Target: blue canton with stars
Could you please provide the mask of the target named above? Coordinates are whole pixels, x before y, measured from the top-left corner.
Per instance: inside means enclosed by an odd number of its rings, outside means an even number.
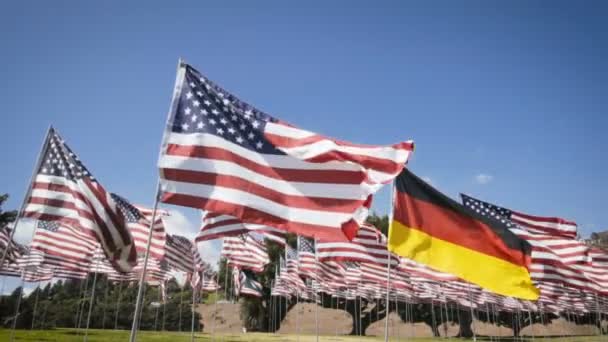
[[[185,65],[185,76],[181,88],[181,95],[177,102],[171,130],[176,133],[204,133],[211,134],[255,152],[266,154],[284,154],[273,146],[264,136],[264,129],[267,122],[276,122],[277,120],[252,106],[240,100],[235,96],[210,81],[189,65]]]
[[[313,240],[299,236],[298,237],[298,251],[313,253],[314,254],[315,253],[314,240]]]
[[[507,228],[516,228],[517,224],[513,223],[510,218],[511,218],[511,211],[507,209],[485,202],[476,199],[461,193],[462,200],[464,205],[468,207],[472,210],[481,215],[491,217],[499,221],[507,226]]]
[[[53,221],[38,221],[37,227],[40,229],[46,230],[52,232],[57,232],[59,228],[59,224],[57,222]]]
[[[118,195],[111,192],[111,197],[115,202],[117,207],[123,215],[128,223],[133,223],[138,222],[143,216],[139,210],[131,204],[125,199]]]
[[[49,137],[45,145],[41,158],[41,162],[38,174],[53,176],[63,177],[73,181],[86,178],[94,182],[96,181],[87,168],[82,163],[53,128],[51,128],[49,132]]]

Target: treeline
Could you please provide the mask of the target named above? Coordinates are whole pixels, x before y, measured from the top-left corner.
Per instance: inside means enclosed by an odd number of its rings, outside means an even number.
[[[37,288],[27,295],[22,295],[16,326],[21,329],[85,328],[88,314],[93,282],[93,274],[87,280],[62,280]],[[175,279],[171,279],[166,286],[166,303],[162,303],[159,287],[146,286],[140,328],[145,330],[190,331],[192,315],[192,290],[188,284],[181,289]],[[138,289],[137,282],[123,283],[108,281],[103,275],[99,274],[96,281],[90,321],[90,329],[131,329],[134,313],[135,301]],[[17,303],[22,292],[18,286],[10,295],[0,297],[0,325],[7,327],[11,327]],[[199,332],[203,328],[200,324],[200,315],[195,312],[195,330]]]

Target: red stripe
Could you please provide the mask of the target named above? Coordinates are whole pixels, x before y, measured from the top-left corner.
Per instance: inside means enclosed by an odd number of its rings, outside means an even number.
[[[354,211],[366,202],[362,200],[338,199],[334,198],[312,197],[288,195],[260,185],[242,178],[205,172],[171,169],[162,169],[165,179],[182,182],[218,186],[239,190],[245,190],[249,193],[262,197],[271,201],[295,208],[300,208],[312,210],[331,212],[350,213]],[[227,215],[238,216],[228,212]],[[209,209],[201,208],[207,210]]]
[[[210,159],[220,161],[229,161],[254,172],[271,178],[293,182],[323,183],[326,184],[359,184],[364,181],[366,177],[365,173],[358,171],[332,170],[308,170],[271,167],[259,164],[227,150],[215,147],[199,146],[193,146],[170,144],[167,147],[166,155],[173,155],[185,157]]]
[[[204,210],[236,216],[240,217],[243,222],[267,225],[279,229],[309,237],[317,237],[321,239],[327,239],[335,241],[347,241],[343,232],[341,229],[326,226],[314,225],[290,221],[252,208],[222,201],[187,195],[164,192],[161,197],[161,202],[177,205],[199,208]]]
[[[512,211],[512,214],[519,216],[532,221],[551,223],[562,224],[576,227],[577,225],[575,222],[556,217],[544,217],[534,216],[518,212]]]

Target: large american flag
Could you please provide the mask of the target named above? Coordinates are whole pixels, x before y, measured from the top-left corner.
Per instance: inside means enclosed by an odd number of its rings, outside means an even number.
[[[181,64],[178,72],[172,109],[159,161],[162,202],[197,208],[217,213],[234,216],[246,223],[262,224],[307,236],[323,237],[334,240],[354,237],[359,226],[367,215],[372,196],[382,185],[391,181],[403,168],[413,149],[412,141],[389,146],[363,146],[335,140],[285,124],[248,104],[213,83],[189,65]]]
[[[78,228],[97,239],[101,244],[105,253],[116,268],[122,271],[129,271],[136,264],[136,250],[124,218],[110,194],[102,187],[54,129],[50,128],[40,158],[41,162],[31,188],[31,192],[23,212],[23,216],[37,219],[43,221],[56,221],[69,226]]]

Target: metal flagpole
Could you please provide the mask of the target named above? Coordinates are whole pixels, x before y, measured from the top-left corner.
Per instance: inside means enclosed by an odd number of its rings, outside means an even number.
[[[296,316],[296,330],[297,342],[299,342],[299,333],[300,335],[299,326],[299,309],[300,311],[299,304],[299,291],[296,291],[296,309],[297,307]]]
[[[475,319],[473,305],[473,299],[471,291],[471,285],[470,283],[466,283],[468,284],[467,289],[470,305],[469,305],[471,317],[472,323],[471,321],[472,327],[473,337],[473,341],[476,341],[475,323]]]
[[[148,263],[152,238],[153,234],[153,228],[156,217],[159,199],[160,189],[160,183],[157,183],[157,186],[155,194],[155,199],[153,208],[152,215],[150,222],[148,235],[143,267],[140,278],[138,291],[136,301],[134,315],[130,337],[130,342],[135,342],[137,337],[137,331],[139,327],[139,321],[140,321],[143,296],[143,292],[145,284],[145,278],[147,270]]]
[[[36,290],[35,289],[36,293],[35,299],[32,316],[31,330],[35,329],[34,328],[36,315],[38,302],[40,289],[40,281],[38,281],[38,284]]]
[[[197,293],[196,286],[192,288],[192,296],[191,321],[191,342],[195,341],[194,340],[194,335],[195,317],[195,308],[197,300],[197,296],[196,295]]]
[[[106,278],[104,294],[104,299],[102,325],[102,329],[105,329],[106,313],[107,304],[108,296],[108,288],[109,288],[107,279]]]
[[[12,322],[11,329],[10,338],[10,342],[14,341],[14,337],[16,326],[16,324],[18,319],[20,306],[22,300],[24,284],[24,279],[23,281],[24,273],[24,269],[22,269],[21,275],[20,290],[18,299],[16,304],[14,317]]]
[[[315,294],[315,325],[316,341],[318,342],[319,340],[319,321],[318,316],[319,302],[319,294],[318,289],[314,289],[314,281],[313,283],[313,290]],[[315,236],[315,275],[317,279],[319,278],[318,259],[317,244],[318,246],[318,240]],[[317,280],[317,287],[319,285]]]
[[[390,271],[391,261],[391,252],[387,249],[387,274],[386,297],[386,310],[385,325],[384,334],[385,332],[384,341],[388,342],[389,336],[389,326],[390,292],[391,270]],[[395,182],[394,179],[391,185],[390,212],[389,213],[389,235],[388,239],[390,242],[390,228],[392,224],[394,211]]]
[[[154,323],[154,331],[157,331],[158,324],[158,319],[160,307],[161,305],[162,297],[160,285],[159,284],[158,299],[158,306],[156,307]]]
[[[88,289],[88,275],[87,278],[85,285],[84,290],[79,307],[79,312],[78,316],[77,325],[76,329],[78,330],[78,334],[81,325],[83,313],[84,312],[86,300],[85,301],[87,291]]]
[[[27,189],[17,216],[12,229],[9,236],[7,244],[7,248],[5,248],[0,259],[0,272],[3,269],[9,249],[10,244],[13,240],[14,236],[22,217],[24,209],[30,196],[32,188],[32,184],[39,169],[42,161],[42,156],[43,150],[47,143],[49,139],[52,126],[48,127],[46,135],[40,148],[36,162],[30,178]]]
[[[79,314],[81,305],[81,301],[83,297],[84,289],[85,282],[88,282],[88,275],[87,278],[83,279],[80,280],[80,287],[78,299],[79,300],[77,304],[74,322],[75,326],[74,326],[76,330],[78,328]]]
[[[182,329],[182,315],[183,297],[183,292],[184,288],[182,287],[180,292],[180,296],[179,313],[179,330],[181,333]],[[185,283],[184,286],[185,288]]]
[[[215,338],[216,316],[217,318],[217,307],[219,299],[219,274],[216,274],[217,282],[216,287],[216,291],[214,307],[214,311],[215,311],[214,315],[210,315],[211,317],[209,318],[213,320],[212,335],[214,340]],[[215,314],[215,318],[214,316]]]
[[[114,330],[117,330],[118,325],[118,321],[119,311],[122,294],[122,281],[119,281],[119,292],[117,300],[116,307]]]
[[[162,304],[163,310],[163,316],[161,326],[161,331],[165,331],[165,327],[166,319],[165,321],[166,316],[166,312],[167,300],[168,295],[166,292],[165,301],[164,299]],[[166,286],[166,283],[165,284]],[[166,288],[165,289],[166,291]]]
[[[150,224],[143,268],[140,279],[138,293],[136,301],[134,317],[129,342],[136,342],[139,320],[141,313],[140,308],[142,304],[143,290],[147,268],[154,224],[155,223],[160,191],[160,182],[157,182],[154,204]],[[175,113],[177,108],[177,104],[178,100],[181,95],[181,87],[180,87],[185,75],[184,61],[180,58],[178,62],[175,82],[173,90],[173,94],[167,117],[165,128],[159,153],[160,154],[167,144],[166,137],[166,132]]]
[[[89,304],[89,308],[88,313],[86,326],[84,340],[86,342],[88,341],[88,333],[91,315],[95,297],[96,287],[96,283],[98,272],[95,272],[93,280],[93,283],[91,293],[92,291],[91,296]],[[98,258],[98,262],[99,264],[99,260]]]
[[[143,311],[146,306],[145,305],[148,292],[149,284],[148,286],[147,281],[144,287],[142,298],[142,305],[140,311],[140,315],[138,325],[138,327],[141,326],[141,323],[143,315]]]

